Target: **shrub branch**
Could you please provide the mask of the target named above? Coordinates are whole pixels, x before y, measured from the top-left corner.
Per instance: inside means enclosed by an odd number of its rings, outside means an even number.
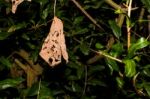
[[[97,25],[97,21],[88,13],[87,14],[87,10],[86,12],[83,7],[75,0],[71,0],[81,11],[85,16],[97,26],[100,30],[104,31],[104,30],[98,23]]]

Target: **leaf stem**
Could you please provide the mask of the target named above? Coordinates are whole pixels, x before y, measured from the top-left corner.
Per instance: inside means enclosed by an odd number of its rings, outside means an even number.
[[[109,55],[106,53],[102,51],[97,51],[90,49],[92,51],[100,55],[106,56],[105,57],[116,61],[120,63],[123,63],[123,61],[119,59]]]
[[[84,82],[84,86],[82,94],[83,97],[84,95],[86,90],[87,82],[87,76],[88,74],[87,69],[87,65],[83,66],[85,67],[85,77]]]
[[[123,61],[114,57],[111,56],[107,54],[102,51],[96,51],[90,48],[91,51],[95,53],[96,53],[101,56],[102,55],[108,58],[116,61],[120,63],[123,63]],[[77,40],[79,39],[74,38],[74,40],[81,44],[81,41]]]
[[[128,23],[127,26],[127,49],[129,50],[131,44],[131,24],[129,25]],[[128,18],[130,18],[131,16],[131,12],[132,4],[132,0],[130,0],[127,2],[128,6]],[[129,21],[128,19],[126,20]]]
[[[118,5],[118,4],[111,0],[105,0],[105,2],[111,6],[116,9],[122,9],[121,6]]]
[[[54,0],[54,17],[56,14],[56,1],[58,0]]]
[[[120,63],[123,63],[123,61],[114,57],[111,56],[101,51],[99,51],[98,54],[100,54],[108,58],[116,61]]]

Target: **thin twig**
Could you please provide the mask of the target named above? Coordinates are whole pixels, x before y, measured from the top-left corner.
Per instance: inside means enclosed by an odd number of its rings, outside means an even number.
[[[148,33],[149,35],[147,37],[147,41],[150,37],[150,21],[148,21]],[[150,20],[150,15],[147,16],[148,20]]]
[[[53,19],[49,20],[45,23],[39,25],[38,22],[35,26],[34,24],[31,28],[27,29],[30,30],[34,29],[35,30],[43,26],[45,26],[52,21],[54,20],[51,20]]]
[[[103,31],[105,30],[98,24],[97,25],[97,21],[87,13],[81,5],[75,0],[70,0],[82,11],[83,15],[84,13],[86,17],[94,23],[97,27]]]
[[[117,58],[111,56],[101,51],[96,51],[90,48],[91,51],[99,55],[101,55],[105,56],[105,57],[116,61],[120,63],[123,63],[123,61]],[[74,40],[75,40],[79,43],[81,44],[81,41],[77,40],[79,39],[74,38]]]
[[[37,94],[37,99],[39,99],[39,97],[41,86],[41,78],[40,78],[38,91]]]
[[[101,51],[93,51],[96,52],[98,54],[105,56],[105,57],[116,61],[120,63],[123,63],[123,61],[117,58],[111,56]]]
[[[119,9],[124,12],[122,13],[124,13],[129,9],[123,8],[112,0],[105,0],[106,3],[111,6],[115,9],[118,10]],[[133,8],[131,8],[131,10],[135,10],[139,8],[137,7]]]
[[[136,87],[137,76],[138,77],[140,73],[139,71],[133,78],[132,81],[133,86],[137,94],[141,96],[145,96],[145,93],[141,90]]]
[[[110,0],[105,0],[105,2],[111,6],[116,9],[121,9],[122,10],[121,6],[115,3],[114,1]]]
[[[22,69],[26,72],[27,72],[27,68],[26,65],[22,64],[18,59],[15,59],[14,62]]]
[[[128,16],[130,19],[131,15],[131,11],[132,5],[132,0],[129,0],[128,12]]]
[[[138,20],[142,20],[144,16],[145,12],[145,8],[141,8],[140,14]]]
[[[87,82],[87,66],[83,66],[85,67],[85,77],[84,86],[82,94],[83,97],[84,95],[86,90]]]
[[[131,40],[131,30],[130,32],[131,28],[129,27],[127,27],[127,47],[129,51]]]
[[[129,51],[129,48],[131,44],[131,33],[130,29],[131,31],[131,27],[128,23],[127,28],[127,47]],[[128,0],[130,1],[126,3],[128,3],[128,18],[132,17],[131,16],[131,12],[132,4],[132,0]],[[129,21],[129,19],[126,20]]]

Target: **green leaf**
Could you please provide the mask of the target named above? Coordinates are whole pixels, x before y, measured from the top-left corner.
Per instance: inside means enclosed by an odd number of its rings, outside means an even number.
[[[88,9],[96,9],[100,8],[101,4],[102,6],[104,2],[104,0],[98,1],[100,2],[95,2],[95,0],[84,0],[84,4],[85,4],[84,8],[85,10]]]
[[[19,84],[23,82],[25,80],[22,78],[17,78],[15,79],[7,79],[0,81],[0,90],[3,90],[11,87],[15,87]]]
[[[126,21],[127,27],[131,27],[131,23],[132,24],[130,19],[127,15],[126,17]]]
[[[80,28],[76,31],[72,31],[72,36],[79,35],[80,34],[84,34],[89,31],[87,28],[83,28],[83,29]]]
[[[78,64],[74,62],[70,61],[68,64],[68,68],[69,67],[73,69],[77,69],[78,68]]]
[[[121,9],[117,9],[116,11],[115,9],[115,14],[123,14],[124,13]]]
[[[116,55],[113,57],[116,57],[120,55],[121,55],[124,50],[123,45],[123,44],[119,42],[115,44],[112,46],[112,51],[110,51]],[[112,56],[113,56],[113,55],[112,54]]]
[[[119,88],[122,88],[124,84],[124,80],[122,78],[118,77],[116,77],[117,84]]]
[[[37,95],[39,88],[39,83],[34,83],[36,84],[33,84],[31,88],[29,88],[27,92],[27,96],[33,96]]]
[[[78,16],[80,17],[76,17],[73,23],[74,25],[78,25],[81,24],[84,18],[83,16]]]
[[[150,77],[150,64],[149,64],[145,66],[143,66],[143,70],[142,73],[147,76]]]
[[[39,50],[38,48],[35,48],[33,52],[31,53],[31,57],[34,63],[37,62],[38,58]]]
[[[39,92],[39,99],[54,99],[52,95],[52,91],[48,88],[42,84],[40,89]]]
[[[26,34],[24,33],[22,36],[22,38],[28,41],[30,40],[30,37]]]
[[[15,25],[13,25],[9,28],[7,32],[13,32],[20,29],[24,28],[28,25],[24,22],[23,23],[19,23]]]
[[[95,46],[97,49],[101,49],[105,47],[100,43],[96,43]]]
[[[126,77],[133,77],[136,73],[136,65],[134,60],[123,60],[123,62],[125,65],[125,73]]]
[[[105,66],[101,65],[94,65],[96,66],[91,66],[91,68],[89,68],[88,72],[88,76],[93,75],[91,74],[96,74],[104,70],[105,68]]]
[[[48,13],[49,15],[51,8],[50,10],[50,6],[51,5],[47,6],[47,8],[43,10],[42,10],[41,14],[41,18],[45,20],[48,16]]]
[[[106,87],[107,86],[106,83],[103,82],[99,79],[92,79],[87,82],[88,85],[97,86],[97,85],[100,86]]]
[[[78,77],[75,75],[70,75],[70,77],[69,75],[67,79],[72,81],[77,80],[78,80]]]
[[[78,79],[81,79],[82,78],[84,73],[85,73],[84,70],[84,66],[79,66],[81,67],[77,69],[77,75]]]
[[[144,38],[140,38],[136,43],[131,45],[128,51],[127,59],[128,58],[129,58],[133,57],[136,51],[145,47],[149,45],[150,43],[150,42],[149,42],[145,39]]]
[[[144,87],[149,97],[150,97],[150,83],[144,83]]]
[[[149,13],[150,13],[150,0],[141,0],[141,1],[145,6],[147,8]]]
[[[0,56],[0,63],[4,66],[8,68],[11,68],[12,64],[9,60],[2,56],[1,58]]]
[[[79,86],[80,85],[74,82],[72,82],[72,86],[70,87],[72,87],[72,91],[75,92],[81,92],[82,88]]]
[[[117,24],[115,21],[111,20],[109,20],[109,24],[112,30],[114,35],[119,39],[121,35],[121,29]]]
[[[8,38],[8,36],[9,36],[14,33],[10,32],[0,32],[0,40],[4,40]]]
[[[42,19],[46,19],[48,15],[48,11],[50,10],[46,9],[42,11],[42,17],[41,15]]]
[[[110,70],[113,69],[111,70],[119,71],[119,68],[116,62],[117,61],[112,60],[107,58],[106,64],[107,63],[110,68],[111,66]]]
[[[83,54],[88,55],[89,53],[89,48],[87,44],[86,43],[82,43],[80,46],[80,49]]]

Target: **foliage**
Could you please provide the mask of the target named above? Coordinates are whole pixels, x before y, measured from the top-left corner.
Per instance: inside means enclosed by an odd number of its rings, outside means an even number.
[[[150,56],[149,52],[150,46],[150,29],[148,26],[150,24],[147,18],[149,16],[150,4],[149,0],[132,1],[132,7],[137,9],[131,10],[131,17],[128,17],[127,12],[128,9],[125,6],[126,1],[131,1],[129,0],[119,0],[121,1],[113,0],[118,6],[112,5],[111,0],[75,0],[81,5],[83,11],[73,2],[74,0],[57,0],[56,10],[56,14],[64,23],[64,33],[66,37],[66,44],[69,57],[69,63],[65,64],[63,61],[60,65],[53,68],[49,67],[44,60],[39,57],[39,52],[45,37],[47,36],[54,14],[53,5],[54,7],[54,0],[32,0],[32,2],[25,1],[19,5],[15,14],[12,14],[11,9],[11,2],[8,0],[0,0],[0,51],[0,98],[19,98],[28,99],[32,98],[43,99],[108,99],[120,99],[123,97],[129,99],[133,99],[150,98],[150,85],[149,81],[150,73]],[[130,36],[131,44],[128,50],[127,45],[127,29],[130,27],[131,37]],[[83,9],[87,11],[89,15],[91,15],[96,23],[95,23],[89,19],[87,14],[84,16]],[[125,20],[130,21],[131,27],[127,25]],[[118,8],[119,5],[124,6],[123,8]],[[121,11],[121,13],[116,13],[117,11]]]

